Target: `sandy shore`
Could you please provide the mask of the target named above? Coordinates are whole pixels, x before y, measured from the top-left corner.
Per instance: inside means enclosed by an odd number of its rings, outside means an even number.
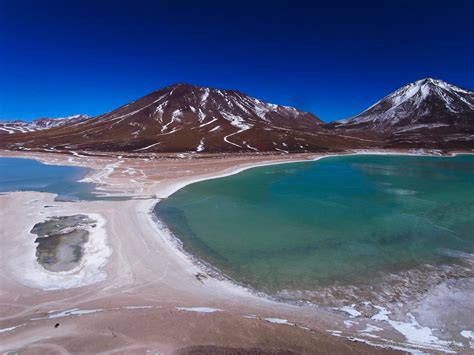
[[[227,281],[214,279],[177,248],[176,243],[156,222],[150,212],[159,198],[165,198],[178,189],[194,181],[231,174],[253,166],[300,160],[313,160],[321,156],[310,154],[267,156],[236,156],[224,158],[176,159],[125,158],[118,156],[87,157],[77,153],[73,155],[0,152],[0,156],[18,156],[33,157],[49,164],[78,165],[93,169],[86,179],[99,185],[104,193],[131,196],[127,201],[101,201],[57,202],[52,194],[32,192],[16,192],[0,196],[1,243],[0,276],[0,352],[15,351],[29,353],[152,353],[195,352],[217,353],[224,348],[257,349],[268,351],[292,351],[298,353],[366,353],[395,351],[380,347],[390,345],[370,337],[356,336],[347,326],[347,312],[331,312],[317,307],[285,304],[256,295]],[[49,217],[84,213],[100,221],[96,234],[90,236],[89,252],[79,267],[65,273],[50,273],[35,264],[35,236],[29,233],[33,225]],[[391,333],[391,347],[403,349],[404,336]]]

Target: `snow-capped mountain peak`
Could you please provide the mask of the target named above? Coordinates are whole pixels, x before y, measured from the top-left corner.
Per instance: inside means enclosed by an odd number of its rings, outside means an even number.
[[[405,86],[388,95],[358,115],[338,122],[338,126],[343,126],[346,128],[366,128],[384,130],[390,129],[394,127],[398,127],[416,124],[438,124],[443,123],[450,124],[462,117],[472,115],[474,111],[474,92],[461,88],[443,81],[431,78],[425,78]]]

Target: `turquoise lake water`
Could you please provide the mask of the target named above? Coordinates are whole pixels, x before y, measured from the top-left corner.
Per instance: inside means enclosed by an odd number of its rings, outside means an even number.
[[[388,273],[395,273],[415,268],[423,264],[433,265],[457,262],[459,256],[474,252],[474,156],[434,157],[359,155],[327,158],[316,162],[285,164],[251,169],[232,176],[200,182],[187,186],[156,206],[156,214],[182,242],[185,249],[217,267],[236,280],[267,292],[289,289],[308,289],[331,285],[360,284],[374,282]]]
[[[81,183],[77,181],[81,179],[87,174],[88,170],[79,167],[47,165],[31,159],[9,158],[0,158],[0,192],[21,191],[34,191],[56,193],[59,200],[89,200],[98,199],[97,195],[93,193],[96,185],[89,183]]]

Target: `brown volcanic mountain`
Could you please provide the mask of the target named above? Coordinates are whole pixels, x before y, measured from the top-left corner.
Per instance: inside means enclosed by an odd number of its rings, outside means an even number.
[[[70,150],[126,151],[131,152],[202,152],[307,151],[322,150],[347,144],[348,137],[338,137],[322,127],[322,121],[312,114],[300,111],[294,108],[266,103],[234,90],[221,90],[194,86],[186,84],[176,84],[154,92],[142,98],[103,115],[77,123],[21,135],[8,135],[3,145],[9,148],[40,148]]]
[[[416,147],[464,149],[469,148],[474,148],[474,92],[450,84],[443,81],[427,78],[412,83],[401,88],[385,97],[363,112],[351,118],[332,123],[327,127],[354,134],[370,131],[379,134],[385,147]]]

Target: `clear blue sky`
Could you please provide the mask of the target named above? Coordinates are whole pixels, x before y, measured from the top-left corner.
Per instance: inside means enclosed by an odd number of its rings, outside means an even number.
[[[297,1],[146,1],[142,0],[120,1],[42,1],[0,0],[0,119],[28,119],[47,116],[56,117],[79,113],[94,115],[106,112],[157,89],[176,82],[185,82],[205,86],[236,89],[269,102],[290,105],[312,112],[327,121],[353,115],[361,111],[385,95],[401,86],[424,77],[434,77],[474,90],[474,1],[413,1],[326,1],[322,3]]]

